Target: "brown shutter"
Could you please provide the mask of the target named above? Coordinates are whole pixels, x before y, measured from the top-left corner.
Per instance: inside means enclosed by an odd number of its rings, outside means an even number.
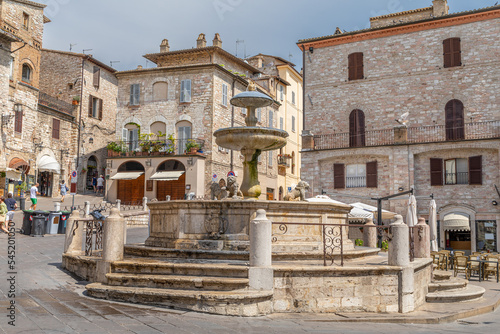
[[[364,66],[363,57],[363,53],[357,53],[356,56],[356,79],[363,79],[364,77]]]
[[[443,41],[443,45],[444,65],[445,68],[453,66],[452,65],[452,39],[447,39]]]
[[[459,38],[453,38],[452,41],[452,66],[460,66],[462,65],[461,60],[461,39]]]
[[[98,116],[99,120],[102,120],[103,114],[103,100],[101,99],[99,99],[99,111]]]
[[[88,116],[91,117],[93,116],[93,98],[90,94],[89,96],[89,103],[88,112]]]
[[[355,80],[356,68],[356,63],[355,54],[350,54],[348,57],[348,80]]]
[[[53,119],[52,136],[52,138],[56,139],[60,139],[60,120],[57,119]]]
[[[15,131],[19,133],[22,133],[22,121],[23,113],[21,112],[17,112],[16,110],[15,115]]]
[[[357,145],[359,147],[364,147],[365,145],[365,119],[364,112],[360,110],[357,110],[357,136],[358,140]]]
[[[98,88],[100,84],[100,68],[95,66],[94,68],[93,77],[93,85]]]
[[[443,159],[435,158],[431,158],[430,161],[430,170],[431,186],[434,186],[443,185]]]
[[[378,178],[377,161],[373,161],[375,162],[368,162],[366,165],[366,186],[369,188],[377,188],[378,186]]]
[[[344,189],[345,187],[345,171],[344,164],[334,164],[334,189]]]
[[[475,156],[469,158],[469,184],[472,185],[482,185],[482,156]]]

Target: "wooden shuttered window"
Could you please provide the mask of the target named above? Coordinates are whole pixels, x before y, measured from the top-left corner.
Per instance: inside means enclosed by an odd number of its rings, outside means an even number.
[[[443,159],[437,158],[431,158],[430,161],[430,172],[431,186],[439,186],[443,185]]]
[[[378,187],[378,178],[377,161],[373,161],[375,162],[368,162],[366,165],[366,187],[370,188],[374,188]]]
[[[99,118],[97,119],[102,120],[103,116],[103,100],[92,96],[90,94],[89,98],[88,117]]]
[[[60,139],[60,120],[54,118],[53,120],[52,131],[52,138],[55,139]]]
[[[93,83],[94,87],[99,88],[100,84],[100,68],[96,66],[94,66],[93,71]]]
[[[469,158],[469,184],[472,185],[482,185],[482,156],[475,156]]]
[[[334,189],[344,189],[345,187],[345,169],[344,164],[334,164]]]
[[[23,112],[21,111],[15,111],[15,124],[14,128],[15,132],[20,133],[22,133],[23,114]]]
[[[445,107],[445,120],[446,136],[446,140],[461,140],[465,138],[464,123],[464,107],[463,103],[459,100],[454,99],[448,102]]]
[[[357,53],[353,53],[348,56],[348,74],[349,80],[356,80],[363,79],[364,77],[364,72],[363,55],[362,51]]]
[[[89,95],[89,100],[88,113],[88,117],[93,117],[93,98],[94,100],[93,96]]]
[[[132,105],[139,105],[140,103],[140,85],[138,84],[133,84],[131,85],[130,86],[130,100],[129,104]]]
[[[461,42],[460,38],[450,38],[443,41],[444,68],[460,66],[462,65],[461,60]]]
[[[349,117],[349,147],[365,147],[365,119],[364,112],[358,109],[354,109],[351,113]]]

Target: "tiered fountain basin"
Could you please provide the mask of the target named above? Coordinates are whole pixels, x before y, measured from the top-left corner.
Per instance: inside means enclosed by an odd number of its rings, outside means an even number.
[[[318,225],[299,225],[303,224],[345,224],[347,215],[351,207],[347,205],[324,203],[264,201],[230,200],[220,201],[178,201],[156,202],[148,204],[150,211],[150,233],[145,243],[146,246],[174,249],[192,249],[226,251],[249,251],[249,225],[258,209],[266,209],[267,216],[273,223],[273,235],[275,239],[273,246],[273,251],[285,257],[288,253],[290,258],[297,258],[311,256],[323,256],[323,228]],[[354,252],[353,242],[348,239],[348,228],[344,225],[341,229],[343,241],[343,250],[345,254]],[[286,224],[286,234],[282,226]],[[340,242],[340,233],[338,237]]]
[[[213,134],[216,138],[216,143],[221,146],[232,150],[241,151],[246,149],[249,150],[256,150],[258,149],[262,151],[276,150],[281,148],[286,145],[288,134],[285,130],[257,127],[234,127],[232,128],[226,128],[218,130]]]

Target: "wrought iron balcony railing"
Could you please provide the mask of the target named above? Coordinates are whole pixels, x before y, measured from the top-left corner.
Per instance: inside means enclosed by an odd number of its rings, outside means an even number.
[[[425,126],[404,128],[400,127],[392,129],[376,130],[366,131],[362,133],[353,134],[347,133],[339,133],[320,135],[314,135],[314,148],[317,150],[364,147],[426,143],[469,140],[490,139],[500,138],[500,121],[490,121],[486,122],[479,122],[467,123],[460,127],[448,127],[444,125]]]
[[[127,141],[113,142],[108,145],[108,157],[125,156],[139,156],[162,155],[180,155],[199,152],[201,154],[204,147],[204,140],[200,139],[181,139],[177,140],[161,139],[157,139],[159,140]]]

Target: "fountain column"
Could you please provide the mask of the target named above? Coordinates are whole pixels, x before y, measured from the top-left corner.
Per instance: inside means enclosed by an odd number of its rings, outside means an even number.
[[[262,152],[260,150],[250,149],[242,149],[240,153],[244,156],[243,169],[243,179],[240,188],[243,194],[244,198],[258,198],[261,194],[261,190],[260,183],[258,179],[258,158]]]

